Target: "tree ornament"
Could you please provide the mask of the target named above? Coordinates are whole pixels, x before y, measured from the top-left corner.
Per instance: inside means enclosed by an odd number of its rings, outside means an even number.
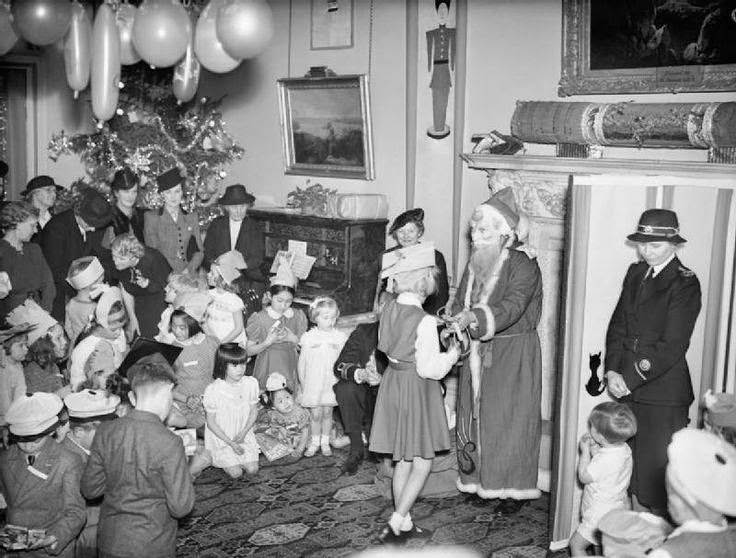
[[[262,52],[272,38],[274,30],[273,15],[270,7],[265,0],[226,0],[218,10],[216,27],[217,35],[226,53],[236,59],[243,59],[255,57]]]
[[[182,5],[176,0],[144,0],[143,4],[138,8],[133,25],[133,45],[137,53],[149,64],[154,67],[163,68],[172,66],[178,62],[185,54],[191,31],[191,25],[188,14]]]
[[[64,57],[67,80],[70,87],[74,92],[74,99],[78,98],[79,92],[86,88],[89,82],[91,58],[92,26],[85,9],[79,2],[73,2],[72,7],[72,16],[69,30],[64,42]]]
[[[176,65],[173,76],[172,88],[174,94],[178,100],[178,104],[184,103],[190,101],[196,93],[198,86],[201,68],[200,63],[195,56],[194,51],[194,26],[192,26],[192,30],[184,58]]]
[[[62,39],[70,24],[72,13],[72,5],[69,1],[49,0],[14,0],[11,9],[14,23],[23,38],[29,42],[41,46],[50,45]]]
[[[11,13],[8,6],[4,5],[0,5],[0,56],[4,55],[14,47],[19,38],[12,25],[11,18]]]
[[[141,60],[133,45],[132,36],[134,23],[137,13],[137,8],[131,4],[125,3],[119,5],[116,12],[116,24],[119,30],[120,44],[120,54],[121,64],[126,65],[130,65],[135,64]]]
[[[240,60],[233,58],[227,54],[217,36],[216,27],[217,14],[223,0],[211,0],[199,16],[195,32],[195,54],[200,63],[208,70],[215,73],[223,73],[231,71],[240,64]]]
[[[104,4],[99,7],[94,24],[92,45],[93,47],[91,77],[92,107],[94,115],[102,122],[109,120],[115,113],[118,104],[119,92],[118,84],[120,80],[120,47],[117,27],[115,21],[115,15],[110,5]]]

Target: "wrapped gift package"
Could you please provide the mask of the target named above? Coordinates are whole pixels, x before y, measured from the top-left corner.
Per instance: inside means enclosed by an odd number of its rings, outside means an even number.
[[[388,202],[385,195],[381,194],[347,194],[337,194],[332,201],[332,214],[337,217],[345,219],[374,219],[385,218],[388,213]]]

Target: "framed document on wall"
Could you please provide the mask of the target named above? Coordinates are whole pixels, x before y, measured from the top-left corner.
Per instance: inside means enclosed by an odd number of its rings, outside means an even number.
[[[311,0],[311,50],[353,48],[353,0]]]

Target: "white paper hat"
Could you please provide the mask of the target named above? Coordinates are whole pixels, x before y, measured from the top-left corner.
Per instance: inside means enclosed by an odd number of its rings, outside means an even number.
[[[89,257],[80,258],[72,262],[72,266],[75,262],[88,261],[89,263],[86,268],[77,273],[73,276],[67,276],[67,281],[74,289],[79,290],[87,287],[93,284],[100,276],[104,274],[104,270],[98,258],[94,256],[87,256]]]
[[[64,401],[71,419],[90,419],[115,413],[117,407],[120,402],[120,398],[116,395],[109,394],[104,390],[97,390],[85,389],[79,392],[69,394],[64,397]]]
[[[56,394],[41,392],[37,392],[29,396],[23,394],[11,404],[6,414],[6,420],[12,433],[18,436],[31,436],[42,433],[58,422],[58,415],[64,405],[61,400]]]
[[[286,378],[282,374],[278,372],[273,372],[267,377],[266,386],[266,391],[277,391],[286,388],[287,384]]]
[[[434,243],[430,241],[420,243],[404,248],[389,251],[384,254],[382,259],[381,274],[381,278],[391,277],[401,273],[412,271],[434,266],[435,264],[435,250]]]
[[[34,325],[32,330],[28,332],[28,344],[31,345],[38,339],[44,336],[50,328],[58,324],[56,320],[33,300],[27,299],[23,304],[17,307],[8,314],[6,321],[12,326],[18,326],[26,323]]]

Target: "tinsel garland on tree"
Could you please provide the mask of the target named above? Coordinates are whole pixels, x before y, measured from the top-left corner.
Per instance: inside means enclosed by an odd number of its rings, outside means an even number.
[[[90,186],[99,190],[111,199],[109,184],[116,170],[127,166],[140,177],[139,204],[150,209],[162,206],[162,198],[157,189],[156,179],[158,175],[176,166],[185,177],[183,206],[186,211],[198,211],[201,225],[205,226],[221,212],[215,203],[223,186],[222,180],[227,176],[226,167],[243,156],[244,151],[227,132],[219,108],[222,99],[217,101],[201,98],[185,105],[179,105],[171,90],[171,70],[151,70],[144,63],[124,68],[117,115],[91,133],[69,135],[62,131],[53,135],[49,145],[49,157],[55,161],[62,155],[78,155],[85,166],[87,176],[74,182],[66,200],[68,204],[81,188]]]

